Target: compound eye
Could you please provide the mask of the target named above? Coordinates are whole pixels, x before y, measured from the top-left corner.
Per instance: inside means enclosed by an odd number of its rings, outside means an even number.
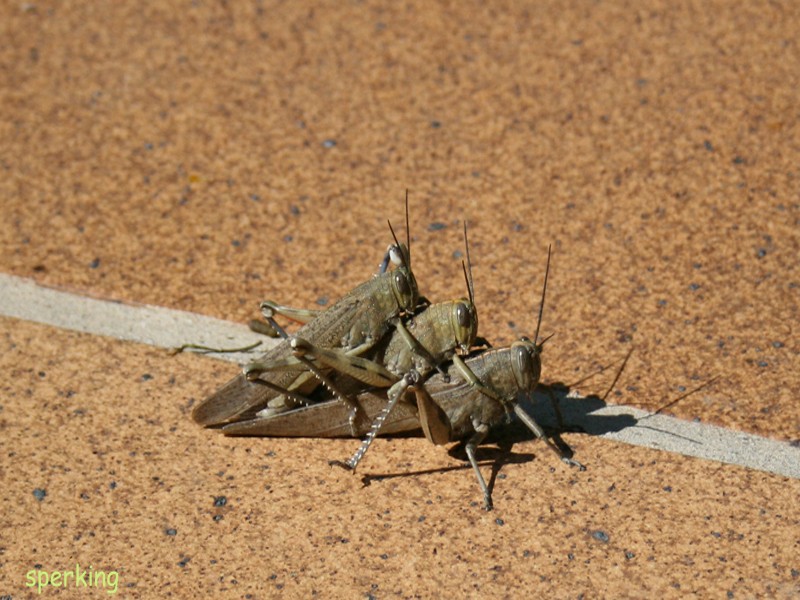
[[[395,284],[398,291],[402,296],[407,296],[410,292],[410,287],[405,277],[400,272],[396,272],[394,275]]]
[[[521,345],[515,348],[515,363],[514,367],[515,377],[521,390],[529,391],[535,385],[536,381],[533,381],[533,366],[530,353],[525,346]]]
[[[407,271],[401,269],[394,272],[393,278],[395,295],[400,307],[404,310],[414,310],[417,299],[417,293],[411,282],[412,280],[409,276]]]
[[[459,326],[463,328],[470,328],[472,323],[471,314],[467,306],[463,303],[458,303],[456,306],[456,319]]]

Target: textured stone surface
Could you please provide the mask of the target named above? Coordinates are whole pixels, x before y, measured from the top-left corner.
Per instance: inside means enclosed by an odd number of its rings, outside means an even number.
[[[584,394],[605,394],[626,354],[633,351],[608,400],[709,422],[787,441],[800,439],[797,326],[800,310],[797,90],[800,86],[797,10],[768,3],[685,6],[657,3],[374,4],[306,3],[9,3],[0,10],[0,199],[0,270],[89,295],[156,304],[242,321],[256,316],[259,299],[304,306],[331,302],[373,272],[390,238],[385,221],[401,226],[403,190],[410,188],[414,268],[423,293],[435,301],[461,295],[461,222],[468,219],[482,334],[499,346],[534,328],[548,242],[555,250],[543,329],[557,334],[546,346],[544,379],[574,384],[604,367],[610,368],[575,387]],[[572,435],[566,437],[589,471],[570,474],[537,443],[516,444],[495,488],[495,513],[479,511],[474,477],[458,461],[419,438],[378,441],[361,474],[397,474],[362,488],[360,480],[329,469],[325,460],[349,454],[353,441],[226,440],[192,425],[186,407],[232,375],[232,366],[2,319],[3,410],[3,496],[12,527],[0,528],[0,593],[24,596],[25,573],[31,568],[66,569],[75,561],[119,569],[127,592],[145,596],[226,590],[236,596],[270,597],[277,592],[388,596],[475,591],[502,596],[524,588],[570,596],[712,593],[779,596],[799,593],[797,481]]]

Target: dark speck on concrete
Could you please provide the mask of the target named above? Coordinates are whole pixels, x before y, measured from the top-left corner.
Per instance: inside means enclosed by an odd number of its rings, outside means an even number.
[[[773,347],[777,349],[782,348],[784,347],[784,343],[780,341],[773,341],[772,344]]]
[[[441,127],[441,122],[437,120],[433,120],[430,122],[430,126],[433,128],[437,129]]]
[[[190,561],[191,557],[186,556],[188,557],[184,557],[177,563],[179,567],[185,568]]]
[[[432,222],[428,227],[429,231],[436,231],[441,230],[446,228],[448,226],[444,223],[440,222]]]
[[[695,291],[699,289],[701,287],[700,284],[696,283],[692,283],[689,285],[689,289],[693,291]]]
[[[223,519],[223,515],[221,515],[217,514],[219,515],[214,515],[213,520],[216,522],[218,522],[222,520]]]
[[[214,506],[217,507],[221,507],[226,505],[227,504],[227,500],[226,496],[216,496],[218,497],[214,497]]]
[[[169,528],[165,529],[165,534],[168,536],[176,536],[177,534],[177,530],[173,528]]]
[[[767,254],[767,250],[764,248],[759,248],[757,251],[757,256],[759,259],[765,257]]]
[[[252,201],[259,202],[261,201],[261,198],[259,194],[251,193],[250,196],[249,196]]]
[[[592,537],[597,540],[602,542],[605,543],[609,541],[609,535],[604,532],[600,530],[599,530],[592,532]]]
[[[153,377],[151,374],[147,373],[146,373],[141,376],[140,380],[144,382],[144,381],[148,381],[153,379]]]
[[[712,152],[714,151],[714,147],[713,146],[709,140],[705,140],[704,142],[704,146],[707,151]]]
[[[290,207],[290,211],[292,215],[296,216],[300,215],[300,211],[299,207],[295,205],[291,205]]]
[[[321,296],[323,297],[319,297],[316,301],[317,304],[321,306],[325,306],[329,303],[329,298],[326,296]]]
[[[502,526],[505,524],[504,520],[500,518],[496,518],[495,521],[496,524],[500,526]]]
[[[332,139],[327,139],[322,142],[322,146],[327,149],[329,149],[335,147],[337,143],[336,140]]]
[[[99,258],[95,258],[89,263],[89,267],[92,269],[97,269],[100,265],[100,260]]]
[[[39,488],[34,488],[33,493],[34,497],[39,501],[43,501],[47,493],[45,489]]]

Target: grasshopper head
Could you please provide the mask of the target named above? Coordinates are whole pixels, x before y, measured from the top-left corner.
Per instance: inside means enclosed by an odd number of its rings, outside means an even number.
[[[534,342],[523,336],[519,341],[514,342],[511,347],[513,356],[512,369],[519,390],[529,393],[533,391],[538,383],[541,373],[541,357],[542,345]]]
[[[411,269],[410,236],[408,225],[408,192],[406,192],[406,244],[399,242],[390,222],[388,224],[395,243],[388,250],[389,260],[397,267],[393,272],[391,283],[393,293],[397,302],[400,312],[413,312],[416,308],[419,298],[419,293],[416,280]]]
[[[411,269],[411,237],[408,231],[408,192],[406,192],[406,244],[398,242],[391,223],[388,225],[394,239],[394,244],[390,246],[387,252],[390,261],[397,267],[392,273],[392,292],[401,312],[414,312],[419,300],[419,288],[417,288],[417,281],[414,277],[414,273]]]
[[[464,353],[468,353],[477,336],[478,326],[478,317],[476,309],[473,303],[469,299],[462,298],[452,303],[450,321],[456,344]]]

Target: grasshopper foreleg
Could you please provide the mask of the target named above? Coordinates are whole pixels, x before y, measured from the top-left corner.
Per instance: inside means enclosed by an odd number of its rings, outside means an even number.
[[[478,446],[485,438],[489,431],[489,427],[484,423],[474,421],[473,425],[475,432],[465,444],[465,450],[469,461],[475,473],[484,498],[484,509],[488,511],[492,510],[493,506],[490,491],[479,468],[475,453]]]
[[[283,330],[274,323],[274,318],[276,314],[282,315],[288,319],[302,324],[306,324],[324,312],[320,310],[306,309],[300,309],[281,305],[269,300],[265,300],[259,305],[263,316],[282,338],[284,336],[279,333]]]

